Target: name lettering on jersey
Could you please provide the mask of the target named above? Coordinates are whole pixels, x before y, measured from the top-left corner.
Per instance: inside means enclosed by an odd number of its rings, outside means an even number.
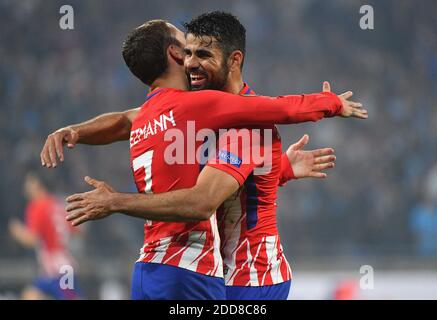
[[[162,113],[159,117],[152,120],[147,123],[142,127],[131,131],[130,140],[130,147],[134,146],[140,142],[147,139],[149,137],[165,131],[170,127],[175,127],[176,123],[174,117],[173,110],[171,110],[167,113]]]

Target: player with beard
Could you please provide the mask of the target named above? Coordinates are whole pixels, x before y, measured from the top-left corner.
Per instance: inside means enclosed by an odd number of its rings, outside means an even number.
[[[276,206],[278,182],[285,180],[281,178],[281,160],[282,146],[277,128],[273,125],[251,127],[251,129],[273,132],[273,140],[268,147],[271,153],[270,171],[266,174],[258,175],[253,170],[255,165],[251,163],[237,167],[231,163],[210,164],[210,166],[229,173],[239,180],[241,186],[237,193],[226,200],[217,210],[217,214],[221,243],[221,252],[224,263],[224,276],[227,289],[227,298],[232,300],[243,299],[247,300],[264,299],[287,299],[290,289],[292,275],[290,267],[284,255],[278,232],[276,218]],[[256,93],[243,81],[242,74],[245,51],[246,30],[236,17],[228,13],[220,12],[211,12],[200,16],[185,25],[187,31],[186,62],[187,72],[191,78],[191,90],[217,89],[236,94],[252,95]],[[240,67],[229,72],[229,61],[238,60]],[[282,173],[290,166],[287,157],[282,155]],[[228,145],[220,147],[217,154],[226,154],[232,146]],[[242,150],[241,144],[237,146]]]
[[[151,191],[158,194],[128,194],[118,193],[105,183],[87,177],[87,182],[97,188],[90,192],[69,197],[70,206],[66,209],[72,213],[68,218],[76,225],[86,221],[105,217],[116,211],[154,221],[145,224],[146,237],[138,269],[134,273],[134,280],[142,278],[144,282],[135,284],[150,291],[139,293],[139,298],[220,298],[220,293],[213,292],[204,285],[212,284],[209,279],[198,275],[220,277],[222,273],[220,259],[216,254],[215,215],[216,208],[230,195],[238,190],[244,178],[229,174],[230,170],[221,170],[208,165],[199,173],[199,168],[187,165],[170,167],[161,160],[165,145],[162,134],[155,134],[143,141],[131,138],[131,148],[134,172],[139,191]],[[63,160],[62,145],[66,142],[71,148],[76,143],[100,144],[126,139],[126,128],[135,132],[151,119],[166,112],[170,102],[174,107],[175,123],[180,123],[187,117],[201,123],[200,128],[205,127],[217,130],[223,127],[232,127],[247,122],[267,124],[277,122],[274,108],[267,106],[277,101],[258,97],[233,99],[221,93],[219,101],[214,96],[219,92],[207,90],[191,94],[166,87],[180,88],[184,86],[183,80],[180,76],[178,45],[167,44],[157,55],[165,53],[168,64],[150,80],[146,80],[151,71],[147,66],[156,66],[148,60],[137,64],[125,56],[125,60],[133,73],[153,89],[142,109],[116,115],[112,114],[98,118],[84,124],[63,129],[48,139],[41,155],[43,165],[51,166],[56,160],[55,151]],[[311,99],[321,99],[320,95],[300,96],[299,101],[305,104],[307,99],[313,110],[306,108],[293,121],[316,120],[324,116],[337,114],[348,117],[367,118],[367,113],[359,104],[347,101],[351,93],[346,93],[337,100],[327,99],[316,106]],[[125,50],[138,62],[153,41],[149,38],[153,30],[164,34],[165,38],[173,36],[182,43],[178,29],[166,23],[167,28],[154,29],[157,23],[150,22],[134,30],[128,39]],[[241,68],[242,59],[237,59],[230,63],[229,73]],[[252,103],[260,98],[268,110],[253,109]],[[183,221],[187,220],[202,221],[194,223],[160,223],[155,221]],[[161,271],[169,265],[183,270]],[[201,107],[208,111],[208,119],[202,118]],[[338,98],[326,91],[322,97]],[[144,156],[149,151],[153,151],[153,156]],[[178,106],[184,110],[178,113]],[[196,230],[201,224],[205,227]],[[246,115],[255,112],[259,114]],[[149,237],[155,235],[154,240]]]

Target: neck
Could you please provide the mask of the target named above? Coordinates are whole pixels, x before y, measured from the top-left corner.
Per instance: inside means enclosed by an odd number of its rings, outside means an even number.
[[[163,88],[170,88],[183,90],[187,90],[188,88],[188,82],[185,73],[181,72],[174,72],[168,71],[170,72],[167,72],[163,75],[155,80],[150,86],[150,87],[152,91],[158,87]]]
[[[244,86],[244,82],[242,78],[241,74],[235,75],[231,73],[229,76],[229,78],[224,88],[223,87],[223,91],[234,94],[239,94],[241,90],[242,90]]]

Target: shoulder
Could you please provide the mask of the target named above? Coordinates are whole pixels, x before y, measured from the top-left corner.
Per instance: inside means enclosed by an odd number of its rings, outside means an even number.
[[[213,98],[218,97],[233,96],[232,94],[217,90],[211,90],[207,89],[209,90],[190,91],[185,92],[185,94],[187,97],[194,98]]]

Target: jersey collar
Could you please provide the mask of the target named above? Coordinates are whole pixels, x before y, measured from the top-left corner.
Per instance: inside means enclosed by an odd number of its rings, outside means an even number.
[[[251,89],[247,83],[244,83],[244,85],[242,89],[239,93],[241,95],[252,95],[256,93]]]
[[[146,101],[150,99],[163,90],[163,88],[158,87],[148,93],[146,97]]]

